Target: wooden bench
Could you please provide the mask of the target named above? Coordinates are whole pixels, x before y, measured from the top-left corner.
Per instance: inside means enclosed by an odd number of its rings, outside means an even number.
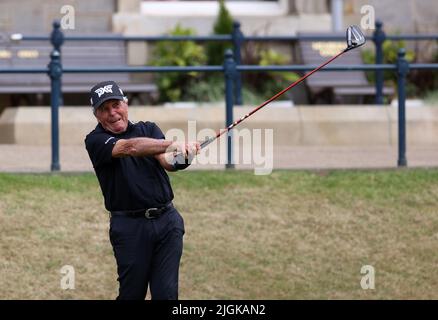
[[[85,41],[72,41],[64,43],[61,54],[63,67],[116,67],[127,66],[125,42],[111,41],[99,41],[95,42]],[[113,80],[118,83],[130,99],[139,99],[142,104],[149,101],[144,101],[143,96],[150,100],[158,91],[155,84],[134,81],[129,73],[63,73],[62,78],[62,94],[88,94],[91,87],[100,81]],[[46,67],[50,60],[51,46],[41,41],[23,41],[19,43],[7,42],[0,43],[0,68],[37,67]],[[0,74],[0,94],[10,94],[12,98],[12,103],[16,105],[22,103],[23,98],[28,101],[30,96],[41,97],[42,94],[50,93],[50,80],[47,74]],[[32,99],[31,104],[37,102]]]
[[[345,103],[351,101],[351,97],[355,97],[356,103],[364,103],[365,98],[375,96],[376,92],[375,86],[370,84],[367,80],[364,71],[320,71],[305,79],[309,94],[309,99],[311,103]],[[346,45],[344,41],[336,42],[312,41],[301,41],[299,44],[300,53],[303,64],[320,65],[344,49]],[[330,66],[337,65],[342,65],[363,64],[360,50],[356,49],[348,52],[330,63]],[[383,94],[391,97],[394,93],[394,88],[390,87],[383,87]],[[310,35],[309,32],[304,35]],[[311,35],[318,35],[313,33]]]

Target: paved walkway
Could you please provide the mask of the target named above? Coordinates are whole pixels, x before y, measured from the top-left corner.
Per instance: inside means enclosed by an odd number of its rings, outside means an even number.
[[[295,146],[291,147],[275,147],[272,157],[259,161],[257,165],[235,165],[239,169],[250,169],[266,167],[269,171],[272,162],[274,169],[331,169],[354,168],[360,169],[379,168],[395,168],[397,164],[397,147],[362,147],[342,147],[338,146],[334,147],[308,147]],[[0,172],[50,172],[51,154],[50,147],[44,146],[0,145]],[[89,172],[93,170],[85,149],[81,146],[61,146],[60,155],[61,172]],[[438,167],[438,146],[434,147],[408,147],[407,158],[409,167]],[[223,165],[199,164],[191,165],[190,170],[207,169],[224,169]]]

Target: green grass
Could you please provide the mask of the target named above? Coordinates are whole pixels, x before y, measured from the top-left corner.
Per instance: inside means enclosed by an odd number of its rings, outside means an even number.
[[[275,171],[269,176],[256,176],[248,171],[224,172],[189,171],[170,174],[176,197],[174,202],[184,218],[186,230],[184,251],[180,274],[180,299],[438,299],[438,170],[416,169],[384,171],[323,171],[319,172]],[[0,299],[113,299],[117,294],[116,267],[108,237],[108,219],[97,180],[93,174],[63,175],[0,174]],[[61,270],[62,265],[73,265],[76,273],[75,290],[60,290]],[[376,271],[375,290],[363,290],[360,285],[362,265],[373,265]]]

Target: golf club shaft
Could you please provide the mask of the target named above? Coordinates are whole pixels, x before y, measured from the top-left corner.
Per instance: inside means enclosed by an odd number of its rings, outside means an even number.
[[[229,131],[253,114],[271,102],[275,100],[289,90],[297,85],[303,81],[311,75],[321,69],[328,64],[340,56],[348,50],[347,48],[325,62],[299,79],[294,82],[287,87],[282,90],[269,99],[264,102],[255,108],[250,112],[234,122],[226,128],[222,129],[217,132],[216,136],[208,138],[201,143],[201,149],[205,147],[218,138],[223,134]]]

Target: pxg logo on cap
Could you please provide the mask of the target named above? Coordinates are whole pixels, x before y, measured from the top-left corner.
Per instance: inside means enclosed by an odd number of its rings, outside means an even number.
[[[124,93],[117,84],[113,81],[105,81],[95,85],[90,92],[90,102],[92,106],[94,112],[106,101],[111,99],[122,100],[124,99]]]

